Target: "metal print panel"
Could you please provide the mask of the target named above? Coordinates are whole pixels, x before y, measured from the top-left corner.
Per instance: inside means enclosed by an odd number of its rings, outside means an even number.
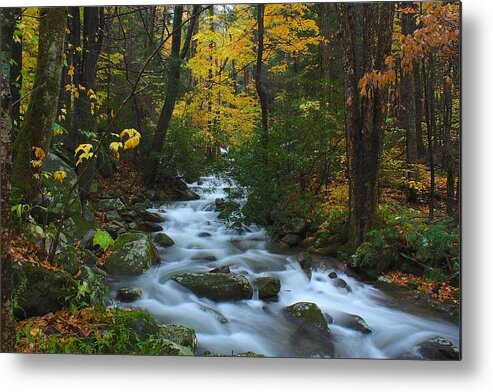
[[[1,212],[2,234],[1,295],[1,347],[3,352],[216,356],[460,360],[460,6],[458,2],[331,3],[111,6],[1,9]]]

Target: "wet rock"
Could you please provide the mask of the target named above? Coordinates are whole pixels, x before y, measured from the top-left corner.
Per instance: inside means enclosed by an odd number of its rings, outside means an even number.
[[[165,222],[165,218],[159,214],[148,211],[144,211],[140,213],[141,218],[145,221],[147,222],[160,223]]]
[[[360,332],[364,334],[368,334],[372,333],[372,331],[367,324],[363,318],[357,315],[349,314],[345,314],[336,319],[336,323],[346,328],[352,329]]]
[[[337,277],[337,273],[333,271],[329,273],[328,276],[330,279],[336,279]]]
[[[14,312],[16,317],[22,319],[29,317],[42,315],[60,310],[66,306],[68,298],[77,294],[77,283],[68,273],[60,270],[49,270],[41,266],[37,266],[29,263],[13,263],[14,296],[17,300],[17,306]]]
[[[279,279],[275,277],[267,276],[265,277],[260,277],[255,279],[253,283],[255,288],[257,288],[259,293],[259,299],[265,300],[277,298],[279,291],[280,293],[281,284]]]
[[[199,239],[200,238],[204,238],[211,237],[212,235],[211,233],[207,232],[202,232],[198,234]]]
[[[181,346],[185,347],[189,349],[195,354],[197,347],[197,339],[195,331],[192,329],[181,325],[173,324],[168,324],[166,325],[161,325],[159,329],[159,335],[163,338],[173,342]]]
[[[141,222],[138,224],[138,228],[143,231],[150,232],[158,232],[162,231],[163,228],[162,227],[159,223],[152,222],[148,222],[144,221],[146,222]]]
[[[321,310],[315,303],[307,302],[299,302],[283,308],[287,315],[305,327],[316,330],[324,335],[328,335],[330,331],[327,326],[327,321],[324,317]]]
[[[410,352],[422,357],[420,359],[439,360],[460,360],[460,355],[459,348],[447,339],[440,337],[434,337],[414,347]]]
[[[231,301],[245,299],[251,299],[253,291],[248,279],[241,275],[233,273],[184,273],[174,276],[172,279],[181,285],[187,288],[194,293],[199,296],[205,297],[215,301]]]
[[[159,263],[159,255],[152,242],[149,234],[141,232],[132,232],[120,235],[114,243],[112,256],[104,263],[104,269],[111,275],[117,276],[122,275],[128,275],[141,274],[145,272],[155,264]]]
[[[230,273],[230,267],[228,266],[220,266],[222,267],[218,267],[208,272],[211,273]]]
[[[201,310],[207,313],[209,313],[213,315],[216,319],[218,321],[221,323],[228,323],[229,321],[223,314],[219,312],[214,309],[207,307],[201,307]]]
[[[293,247],[299,244],[303,239],[301,235],[292,233],[290,233],[285,235],[281,238],[281,242],[282,241],[288,245],[289,247]]]
[[[213,255],[196,255],[198,256],[193,256],[192,259],[194,261],[207,261],[212,262],[217,261],[217,257]]]
[[[341,288],[346,288],[348,286],[346,281],[340,278],[338,278],[333,281],[334,286]]]
[[[163,233],[158,233],[155,238],[154,241],[159,245],[163,247],[170,247],[174,245],[175,243],[167,234]]]
[[[180,199],[180,200],[185,201],[196,200],[200,199],[200,196],[196,193],[190,189],[186,189],[186,190],[182,192]]]
[[[118,289],[116,299],[122,302],[132,302],[137,300],[141,298],[142,296],[142,290],[139,288],[132,287],[132,288],[127,287],[123,287]]]
[[[297,255],[297,260],[303,270],[309,279],[311,279],[312,273],[312,259],[311,255],[307,252],[303,252]]]

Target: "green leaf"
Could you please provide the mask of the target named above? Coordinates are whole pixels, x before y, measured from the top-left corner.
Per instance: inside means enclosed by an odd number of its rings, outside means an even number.
[[[115,243],[111,236],[107,231],[103,230],[97,230],[97,231],[93,238],[93,245],[97,245],[99,246],[105,251],[111,246]]]

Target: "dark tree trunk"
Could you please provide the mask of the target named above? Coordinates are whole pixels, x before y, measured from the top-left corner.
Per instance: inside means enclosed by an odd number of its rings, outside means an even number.
[[[66,74],[65,78],[67,81],[72,83],[76,86],[80,84],[81,66],[82,61],[81,54],[81,22],[80,7],[70,7],[69,12],[71,16],[68,20],[69,30],[68,43],[70,43],[72,47],[70,50],[67,63],[73,67],[74,72],[73,79],[70,81]],[[72,117],[66,119],[67,129],[67,133],[64,137],[64,144],[69,151],[73,153],[78,144],[79,114],[80,108],[79,99],[74,96],[73,104]],[[69,97],[67,97],[66,101],[72,103],[71,92],[68,92]]]
[[[83,46],[82,62],[81,66],[79,83],[85,88],[85,91],[80,91],[80,95],[76,102],[77,110],[76,108],[77,126],[77,144],[85,143],[96,144],[94,135],[97,133],[97,116],[91,104],[91,100],[86,91],[92,90],[96,93],[96,79],[97,63],[102,41],[102,25],[104,18],[103,11],[104,7],[84,7]],[[91,183],[95,173],[96,158],[84,159],[78,167],[80,195],[83,207],[89,196]]]
[[[427,130],[427,137],[428,157],[430,172],[429,212],[429,217],[433,218],[434,214],[435,194],[435,175],[434,156],[433,137],[435,129],[434,98],[434,80],[433,76],[434,70],[433,53],[427,56],[427,60],[423,59],[423,76],[424,86],[425,108],[425,115]]]
[[[418,63],[414,68],[414,76],[415,98],[415,103],[416,115],[415,119],[416,125],[417,146],[418,154],[420,160],[426,160],[427,152],[423,137],[422,120],[423,122],[423,107],[424,101],[420,67]]]
[[[263,64],[264,42],[264,12],[265,4],[257,4],[257,17],[258,39],[257,55],[255,73],[255,84],[261,107],[261,115],[262,143],[264,150],[264,164],[267,160],[267,151],[269,135],[268,134],[268,110],[267,95],[263,78]]]
[[[168,83],[165,101],[159,117],[144,175],[147,186],[153,188],[157,177],[160,158],[159,156],[162,151],[173,113],[180,85],[181,64],[189,51],[195,23],[197,17],[194,17],[190,20],[188,29],[182,49],[181,49],[183,6],[177,4],[174,8],[173,25],[171,51],[169,60],[168,77]],[[200,13],[201,5],[193,5],[192,16]]]
[[[20,109],[21,105],[20,98],[21,98],[22,76],[21,69],[22,71],[22,37],[18,35],[18,41],[12,41],[11,57],[10,78],[11,106],[11,118],[13,126],[14,136],[17,132],[21,125]],[[20,8],[15,8],[14,11],[17,15],[21,15],[22,9]]]
[[[368,72],[373,69],[384,70],[384,60],[390,54],[393,22],[395,4],[384,3],[356,5],[349,3],[336,3],[343,53],[344,86],[345,92],[345,120],[350,194],[349,199],[349,212],[350,244],[355,247],[362,243],[366,234],[371,227],[378,207],[378,180],[384,133],[382,128],[388,92],[388,88],[374,89],[373,94],[360,98],[358,89],[357,62],[357,56],[361,59],[364,72]],[[355,13],[362,10],[364,15],[362,33],[357,32],[355,27]],[[357,43],[363,41],[361,49],[365,54],[358,56]]]
[[[416,187],[412,183],[418,182],[418,174],[416,166],[418,152],[416,110],[416,94],[414,80],[414,74],[406,70],[402,70],[400,85],[399,126],[406,131],[406,151],[407,175],[409,183],[407,191],[407,200],[410,202],[417,202],[417,192]],[[401,14],[402,30],[402,35],[412,35],[416,29],[415,17],[414,13],[404,12]]]
[[[32,147],[40,147],[48,154],[53,132],[52,132],[56,113],[60,87],[67,11],[66,7],[42,8],[40,14],[38,57],[34,85],[22,127],[16,139],[14,147],[15,153],[15,159],[12,184],[20,190],[26,202],[32,202],[40,192],[33,174],[31,163],[33,156]]]
[[[447,188],[446,211],[449,214],[454,214],[456,204],[455,197],[455,178],[453,164],[453,156],[451,136],[452,118],[452,96],[451,87],[448,81],[443,77],[443,130],[444,148],[443,161],[447,175]]]
[[[13,296],[12,263],[10,247],[11,241],[10,233],[11,199],[11,136],[12,122],[10,116],[11,97],[10,92],[10,74],[8,64],[10,63],[12,47],[12,39],[16,18],[19,14],[18,9],[10,8],[2,8],[0,12],[0,96],[1,100],[0,111],[0,180],[1,192],[0,205],[1,227],[1,250],[0,283],[1,290],[0,297],[1,312],[0,317],[0,352],[15,352],[16,341],[15,324],[13,313],[12,300]]]

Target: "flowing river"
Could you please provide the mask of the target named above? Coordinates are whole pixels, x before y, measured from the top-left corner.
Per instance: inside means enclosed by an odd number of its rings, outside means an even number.
[[[204,176],[200,182],[189,185],[201,196],[200,200],[172,203],[149,210],[164,215],[163,231],[176,242],[171,248],[159,248],[163,262],[143,275],[114,282],[112,286],[113,294],[119,287],[134,286],[142,288],[143,296],[135,302],[119,306],[134,306],[147,309],[157,322],[181,324],[194,329],[197,335],[199,355],[207,351],[227,355],[250,351],[270,357],[320,356],[315,344],[295,334],[292,324],[283,315],[282,308],[297,302],[312,302],[317,304],[325,315],[333,317],[336,322],[329,324],[334,352],[333,356],[339,358],[398,358],[416,345],[429,338],[441,336],[457,344],[459,340],[458,326],[430,315],[408,313],[396,308],[385,293],[370,285],[359,282],[354,278],[337,271],[338,277],[344,279],[353,291],[336,287],[328,276],[331,269],[323,266],[314,267],[310,281],[296,260],[296,256],[273,251],[263,228],[251,226],[242,234],[230,229],[218,219],[214,203],[217,198],[226,197],[225,188],[232,186],[227,180]],[[254,293],[253,299],[230,302],[216,302],[196,296],[172,280],[173,275],[185,272],[206,272],[221,266],[229,266],[232,272],[242,274],[250,280],[263,276],[273,276],[280,279],[281,289],[277,302],[267,302],[258,299],[258,293]],[[373,333],[365,334],[337,324],[338,316],[346,314],[360,315],[366,322]]]

